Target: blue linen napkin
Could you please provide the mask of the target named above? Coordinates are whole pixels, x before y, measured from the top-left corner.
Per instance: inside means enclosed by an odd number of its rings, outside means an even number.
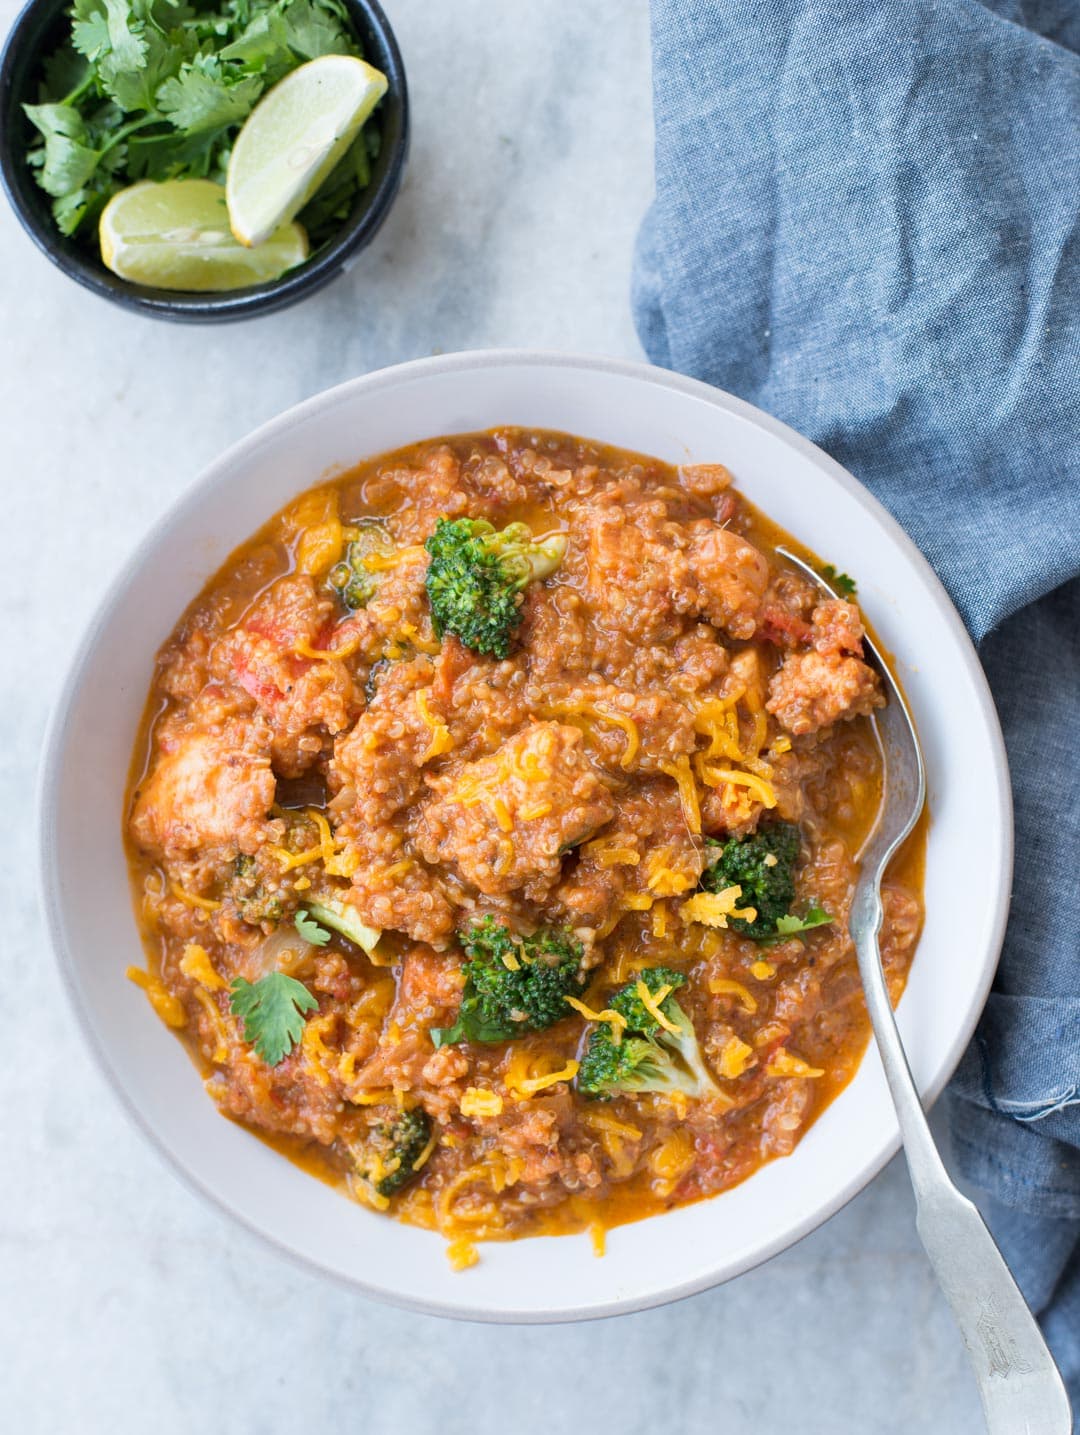
[[[747,398],[807,434],[856,474],[893,512],[938,571],[979,646],[1005,729],[1016,799],[1017,871],[1005,949],[987,1010],[951,1088],[956,1156],[968,1178],[992,1195],[990,1217],[1012,1267],[1042,1320],[1080,1411],[1080,537],[1080,242],[1080,4],[1066,0],[652,0],[657,195],[639,236],[634,279],[635,319],[652,361],[694,375]]]

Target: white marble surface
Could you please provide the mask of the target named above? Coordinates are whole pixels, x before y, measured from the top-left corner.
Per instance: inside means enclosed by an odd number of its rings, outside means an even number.
[[[289,404],[361,371],[440,350],[523,343],[638,357],[627,301],[632,239],[652,184],[646,1],[386,0],[403,47],[414,100],[414,143],[406,187],[385,229],[347,277],[295,310],[235,327],[178,328],[126,315],[78,289],[39,257],[0,204],[0,404],[5,512],[0,578],[10,657],[0,720],[6,937],[0,956],[4,1040],[0,1060],[0,1427],[30,1435],[227,1430],[230,1435],[282,1435],[297,1428],[451,1435],[530,1435],[573,1428],[745,1432],[791,1428],[805,1435],[972,1432],[982,1429],[961,1346],[917,1246],[903,1168],[895,1164],[831,1224],[770,1265],[724,1288],[668,1309],[577,1328],[484,1329],[386,1310],[293,1267],[198,1202],[141,1142],[92,1064],[60,991],[35,906],[31,844],[15,832],[32,805],[38,747],[48,704],[88,607],[147,524],[219,449]],[[15,0],[0,0],[0,25],[11,24]]]

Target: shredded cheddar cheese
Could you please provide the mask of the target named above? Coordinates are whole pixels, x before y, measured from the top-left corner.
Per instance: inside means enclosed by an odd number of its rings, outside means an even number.
[[[446,1252],[452,1271],[459,1272],[474,1266],[479,1262],[479,1255],[473,1242],[465,1238],[458,1238],[448,1244]]]
[[[574,997],[566,996],[564,1000],[588,1021],[611,1024],[612,1036],[616,1043],[620,1042],[622,1033],[627,1028],[627,1021],[621,1014],[612,1009],[595,1010],[589,1007],[582,1001]]]
[[[729,916],[751,922],[756,919],[757,911],[752,907],[741,908],[736,905],[742,894],[741,886],[733,885],[717,893],[699,892],[683,903],[680,909],[680,915],[685,923],[695,922],[713,928],[727,929]]]
[[[427,690],[419,689],[414,696],[418,711],[422,720],[431,732],[431,736],[428,747],[420,759],[420,766],[426,765],[429,761],[450,751],[454,745],[448,727],[430,711]]]
[[[797,1056],[780,1046],[766,1067],[766,1074],[772,1077],[794,1077],[817,1078],[825,1074],[823,1069],[813,1067]]]
[[[661,1194],[669,1194],[693,1163],[695,1154],[693,1139],[685,1130],[680,1128],[670,1133],[650,1154],[648,1162],[650,1168],[662,1184]]]
[[[309,1020],[305,1023],[301,1043],[304,1054],[319,1083],[325,1087],[331,1084],[329,1069],[337,1064],[335,1060],[336,1054],[325,1045],[323,1038],[336,1024],[337,1019],[334,1012]]]
[[[330,649],[320,649],[313,646],[305,640],[297,640],[293,645],[293,651],[299,656],[314,661],[321,661],[329,659],[342,660],[356,653],[362,644],[359,635],[355,634],[339,647]]]
[[[213,966],[208,953],[205,948],[196,943],[190,943],[185,946],[179,965],[181,972],[210,991],[223,990],[228,985]]]
[[[366,554],[362,559],[363,566],[367,571],[375,573],[391,570],[407,560],[413,560],[423,554],[425,549],[420,545],[409,545],[404,547],[398,548],[389,553],[373,552]]]
[[[631,892],[625,894],[621,903],[626,911],[648,911],[654,908],[655,898],[647,893],[639,893]]]
[[[701,815],[696,786],[688,757],[683,753],[673,762],[662,761],[658,763],[659,769],[675,781],[678,789],[684,819],[691,834],[701,835]]]
[[[754,1048],[734,1035],[724,1044],[718,1064],[718,1070],[724,1078],[733,1080],[741,1076],[754,1059]]]
[[[467,1087],[459,1104],[459,1109],[462,1115],[468,1117],[492,1117],[500,1115],[503,1109],[503,1099],[498,1093],[478,1087]]]
[[[662,1010],[661,1004],[673,989],[669,984],[662,985],[654,995],[643,980],[639,979],[634,986],[635,995],[658,1024],[672,1035],[681,1035],[680,1029]]]
[[[571,1081],[577,1073],[580,1064],[571,1058],[561,1070],[530,1078],[517,1078],[512,1085],[515,1092],[527,1097],[560,1083]]]
[[[323,813],[316,808],[305,809],[305,816],[316,825],[320,838],[314,846],[300,853],[293,853],[279,846],[270,846],[269,849],[278,861],[283,871],[291,870],[297,867],[321,860],[325,871],[328,875],[352,878],[360,861],[355,853],[342,852],[336,844],[329,823]]]
[[[345,533],[338,513],[338,496],[335,489],[323,487],[303,495],[283,515],[283,526],[287,537],[298,535],[295,552],[297,572],[316,575],[340,559],[344,547]]]
[[[592,1109],[582,1112],[582,1120],[590,1127],[595,1130],[614,1134],[631,1141],[637,1141],[642,1139],[643,1133],[640,1129],[620,1120],[606,1112]]]
[[[776,973],[776,969],[773,964],[763,959],[758,959],[751,965],[750,970],[755,979],[763,982],[772,979]]]
[[[724,978],[715,978],[708,981],[709,990],[714,994],[729,995],[736,997],[745,1012],[752,1015],[757,1011],[758,1007],[757,1001],[745,986],[736,980]]]
[[[546,715],[565,718],[589,717],[606,722],[622,730],[626,739],[624,750],[619,759],[621,767],[625,770],[631,769],[640,748],[640,733],[637,723],[628,715],[612,709],[606,705],[587,701],[576,701],[564,703],[546,705],[543,710]]]
[[[169,882],[169,889],[173,896],[186,905],[192,908],[208,912],[215,912],[221,909],[223,904],[219,901],[203,897],[190,893],[178,884],[174,882]]]
[[[703,768],[701,770],[702,779],[708,786],[717,787],[726,784],[744,787],[768,809],[775,808],[777,800],[774,788],[765,778],[749,772],[726,768]]]
[[[425,639],[413,623],[402,622],[398,630],[397,638],[398,642],[402,642],[429,656],[436,656],[441,650],[441,646],[438,641]]]
[[[196,986],[193,990],[193,994],[203,1007],[211,1021],[215,1037],[215,1049],[210,1059],[215,1064],[224,1064],[228,1057],[228,1030],[223,1016],[211,993],[201,986]]]
[[[137,967],[129,966],[126,970],[126,978],[143,990],[158,1016],[167,1025],[173,1028],[179,1028],[186,1025],[187,1017],[183,1004],[170,993],[158,976]]]

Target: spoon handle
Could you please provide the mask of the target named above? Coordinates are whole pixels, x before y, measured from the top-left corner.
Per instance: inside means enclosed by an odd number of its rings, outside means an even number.
[[[853,908],[852,932],[877,1045],[899,1119],[904,1148],[917,1203],[917,1229],[935,1273],[956,1319],[973,1367],[990,1435],[1071,1435],[1072,1421],[1067,1392],[1041,1332],[978,1210],[952,1183],[935,1144],[900,1039],[881,964],[877,935],[882,913],[875,886],[869,912],[864,909],[860,923]]]

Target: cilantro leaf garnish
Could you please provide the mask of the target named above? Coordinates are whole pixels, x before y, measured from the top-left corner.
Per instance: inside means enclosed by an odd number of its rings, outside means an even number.
[[[233,1014],[244,1022],[244,1039],[251,1044],[259,1057],[273,1067],[287,1056],[302,1037],[306,1014],[317,1009],[318,1001],[301,982],[275,970],[252,983],[241,977],[234,979],[230,987],[230,1007]]]
[[[299,935],[306,941],[313,945],[320,947],[326,945],[330,939],[330,933],[323,928],[303,909],[299,909],[296,914],[294,922],[295,928]]]
[[[224,183],[229,153],[241,125],[262,95],[299,64],[326,54],[363,55],[341,0],[218,0],[214,8],[193,8],[184,0],[71,0],[67,12],[70,34],[42,63],[36,103],[23,108],[39,135],[25,156],[41,187],[51,196],[54,221],[63,234],[90,237],[104,204],[119,190],[141,179],[209,178]],[[307,230],[312,253],[329,240],[370,178],[370,161],[378,148],[378,119],[367,122],[329,180],[297,217]]]
[[[801,917],[791,913],[776,918],[776,933],[764,939],[764,944],[771,944],[832,923],[835,919],[822,908],[814,905]]]
[[[822,577],[829,583],[846,599],[851,599],[855,597],[857,590],[857,584],[848,574],[838,572],[832,564],[826,564],[821,567],[820,572]]]

